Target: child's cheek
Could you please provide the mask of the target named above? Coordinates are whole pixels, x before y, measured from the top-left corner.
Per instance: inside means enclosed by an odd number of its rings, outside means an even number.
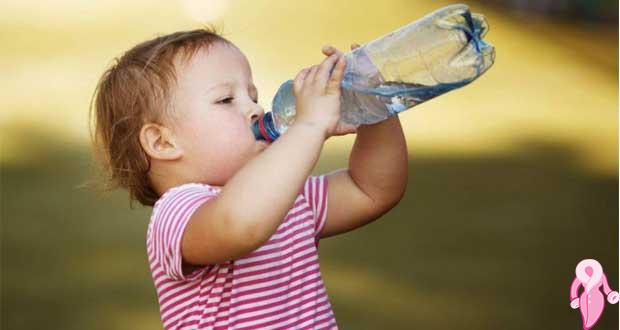
[[[225,141],[247,143],[248,138],[252,137],[251,132],[251,128],[246,123],[244,119],[240,114],[229,111],[221,111],[216,114],[218,119],[211,121],[213,130],[217,132],[218,137],[225,140]]]
[[[218,111],[208,118],[208,126],[206,135],[209,140],[208,146],[218,155],[225,155],[229,158],[241,157],[247,147],[251,146],[254,142],[250,127],[246,123],[243,117],[236,113],[222,111]]]

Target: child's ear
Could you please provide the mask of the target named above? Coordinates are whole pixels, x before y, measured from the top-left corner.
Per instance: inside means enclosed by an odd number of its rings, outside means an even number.
[[[142,126],[139,137],[142,147],[151,158],[163,160],[175,160],[181,158],[183,152],[178,144],[172,131],[166,127],[155,123],[147,123]]]

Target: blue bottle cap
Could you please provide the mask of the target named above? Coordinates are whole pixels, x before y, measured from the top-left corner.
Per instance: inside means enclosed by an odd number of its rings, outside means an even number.
[[[266,113],[253,123],[251,127],[253,133],[256,140],[264,140],[271,143],[277,139],[280,135],[276,129],[273,121],[272,112]]]

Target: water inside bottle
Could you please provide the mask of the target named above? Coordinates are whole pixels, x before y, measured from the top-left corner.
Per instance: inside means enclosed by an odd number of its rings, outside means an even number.
[[[409,29],[415,29],[415,24],[400,29],[381,39],[353,52],[349,57],[352,67],[346,71],[343,81],[343,102],[342,120],[347,123],[358,125],[378,122],[435,97],[468,84],[477,78],[493,64],[495,55],[493,47],[481,39],[488,31],[488,24],[481,14],[471,14],[466,6],[456,5],[443,10],[443,14],[438,16],[433,24],[426,24],[427,30],[421,34],[410,33]],[[422,51],[409,44],[424,44],[428,47]],[[432,37],[443,42],[427,42]],[[445,57],[446,53],[452,53],[451,57]],[[383,46],[382,43],[388,43],[389,47]],[[432,54],[442,54],[434,58]]]
[[[468,84],[479,77],[493,64],[495,55],[494,48],[482,39],[488,31],[488,25],[483,15],[470,12],[466,5],[452,5],[430,14],[421,19],[390,33],[346,54],[347,62],[341,88],[341,122],[357,125],[379,122],[435,97]],[[281,86],[273,100],[273,123],[278,131],[282,132],[294,122],[295,110],[295,99],[292,86],[294,82],[290,80]]]
[[[374,88],[359,88],[343,89],[343,98],[348,100],[342,103],[349,108],[341,112],[342,120],[347,123],[356,125],[376,123],[397,114],[425,101],[452,90],[462,87],[471,81],[464,80],[453,83],[442,83],[432,86],[427,86],[413,83],[391,82],[385,82]]]

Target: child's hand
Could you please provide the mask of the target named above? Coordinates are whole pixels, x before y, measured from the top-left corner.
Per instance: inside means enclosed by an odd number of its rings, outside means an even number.
[[[340,105],[341,90],[340,86],[346,65],[344,57],[340,54],[334,53],[323,61],[320,65],[315,65],[311,67],[301,70],[295,78],[293,86],[296,99],[296,122],[301,123],[307,123],[319,127],[324,133],[325,139],[335,135],[342,135],[355,132],[355,126],[338,124],[340,117]]]
[[[337,126],[333,135],[344,135],[357,132],[357,126],[347,124],[339,123]],[[330,45],[325,45],[322,49],[323,55],[330,56],[334,54],[343,55],[341,51],[334,47]],[[360,47],[360,45],[354,42],[351,46],[351,50],[353,50]]]

